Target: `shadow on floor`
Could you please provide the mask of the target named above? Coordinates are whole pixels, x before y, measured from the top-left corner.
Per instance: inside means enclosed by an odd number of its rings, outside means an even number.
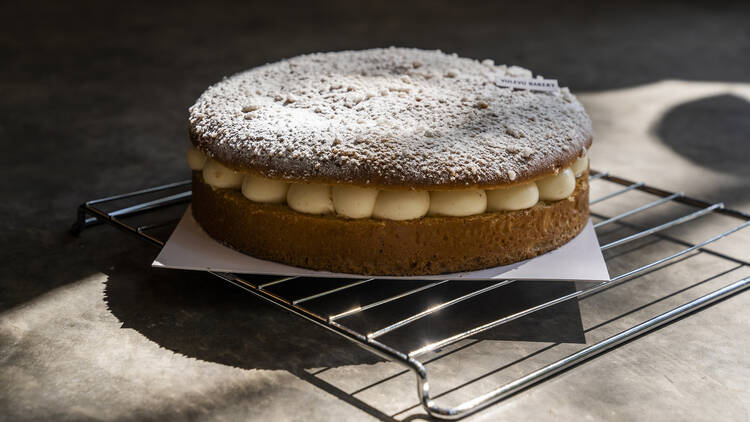
[[[679,154],[697,165],[722,173],[726,173],[748,179],[750,175],[749,157],[741,152],[750,149],[750,103],[743,98],[732,95],[718,95],[682,104],[668,111],[657,125],[656,131],[663,143]]]
[[[284,369],[288,370],[372,363],[382,361],[378,357],[329,332],[207,274],[187,271],[153,270],[146,273],[125,265],[109,272],[105,293],[109,309],[123,323],[123,327],[133,329],[165,348],[190,357],[248,369]],[[415,347],[553,298],[572,292],[576,285],[568,282],[519,282],[496,290],[479,300],[465,302],[383,338],[386,344],[404,348]],[[571,302],[477,335],[478,339],[584,343],[583,331],[577,302]],[[444,289],[437,289],[429,295],[416,296],[413,300],[401,300],[401,304],[416,312],[430,306],[484,286],[488,282],[461,282],[454,285],[446,284]],[[385,326],[406,315],[401,307],[384,306],[382,312],[367,313],[362,319],[342,322],[360,329]],[[368,304],[371,290],[352,291],[347,300]],[[321,281],[321,291],[329,288],[328,284],[341,281]],[[331,301],[319,305],[331,308]],[[307,308],[315,310],[316,305],[311,302]]]

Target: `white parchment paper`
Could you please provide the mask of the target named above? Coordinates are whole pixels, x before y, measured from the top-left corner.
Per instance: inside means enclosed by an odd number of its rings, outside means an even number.
[[[350,274],[311,270],[255,258],[236,251],[214,240],[203,231],[194,219],[189,207],[178,225],[152,264],[155,267],[179,269],[288,276],[356,278],[364,275]],[[582,281],[604,281],[610,279],[593,226],[589,220],[583,231],[566,245],[538,257],[510,265],[491,268],[477,271],[429,276],[408,277],[378,276],[383,279],[409,279],[432,280],[454,279],[477,280],[500,279],[520,279]]]

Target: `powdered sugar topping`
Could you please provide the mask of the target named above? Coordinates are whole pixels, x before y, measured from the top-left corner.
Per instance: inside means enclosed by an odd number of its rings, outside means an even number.
[[[499,87],[492,82],[496,76],[531,76],[531,71],[515,66],[497,66],[490,59],[480,62],[435,51],[390,48],[305,55],[252,69],[235,75],[209,87],[190,109],[190,124],[193,143],[206,154],[232,167],[256,172],[266,177],[303,181],[366,184],[383,187],[445,188],[465,186],[488,186],[519,182],[555,171],[569,164],[586,150],[592,135],[591,123],[582,106],[566,87],[558,92],[530,92]]]

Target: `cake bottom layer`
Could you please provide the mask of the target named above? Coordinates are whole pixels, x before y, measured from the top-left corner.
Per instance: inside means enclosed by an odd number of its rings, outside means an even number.
[[[333,216],[301,214],[283,205],[258,203],[248,200],[237,190],[215,189],[205,183],[200,172],[193,172],[193,213],[196,220],[211,237],[239,251],[255,257],[311,269],[367,275],[415,276],[469,271],[509,264],[531,258],[557,248],[571,240],[583,229],[589,217],[588,198],[588,172],[577,178],[575,191],[568,198],[553,202],[540,202],[530,208],[517,211],[491,212],[465,217],[427,217],[403,221],[371,219],[349,219]]]

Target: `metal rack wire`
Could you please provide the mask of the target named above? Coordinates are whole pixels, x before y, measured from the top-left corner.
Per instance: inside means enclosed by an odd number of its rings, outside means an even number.
[[[695,210],[650,227],[636,230],[632,233],[607,242],[600,247],[604,251],[650,236],[665,236],[664,231],[708,215],[724,215],[741,223],[696,243],[670,238],[683,246],[680,250],[619,274],[606,281],[587,286],[508,315],[487,315],[489,321],[454,333],[441,334],[441,338],[407,351],[380,339],[386,335],[405,328],[457,304],[476,299],[491,292],[517,282],[513,280],[496,281],[426,308],[410,310],[397,320],[379,328],[364,331],[353,328],[347,321],[354,316],[383,307],[398,304],[415,295],[426,295],[452,280],[427,282],[353,307],[326,313],[317,312],[307,304],[325,298],[345,294],[355,288],[377,289],[381,280],[370,278],[349,281],[296,297],[288,292],[280,294],[278,287],[293,281],[297,277],[286,277],[274,279],[244,275],[216,272],[212,274],[260,298],[341,336],[379,356],[402,365],[416,374],[419,401],[430,416],[445,419],[457,419],[497,402],[585,360],[589,359],[678,318],[750,287],[750,277],[745,277],[666,311],[628,328],[453,407],[439,405],[432,394],[423,357],[481,333],[565,302],[586,298],[627,282],[646,272],[675,261],[695,251],[705,252],[729,260],[741,266],[750,266],[749,262],[705,248],[711,244],[750,226],[750,214],[725,208],[722,203],[709,203],[683,194],[666,191],[641,182],[637,183],[606,173],[591,171],[590,181],[608,182],[622,187],[591,201],[591,205],[612,201],[629,192],[640,192],[657,197],[653,201],[622,211],[611,216],[601,215],[594,227],[599,230],[668,203],[681,204]],[[80,206],[72,232],[76,234],[91,226],[107,223],[132,234],[158,247],[166,243],[154,233],[160,229],[168,229],[177,222],[174,218],[143,224],[131,221],[137,216],[152,213],[191,201],[190,180],[85,202]],[[126,206],[116,206],[124,200],[137,202]]]

